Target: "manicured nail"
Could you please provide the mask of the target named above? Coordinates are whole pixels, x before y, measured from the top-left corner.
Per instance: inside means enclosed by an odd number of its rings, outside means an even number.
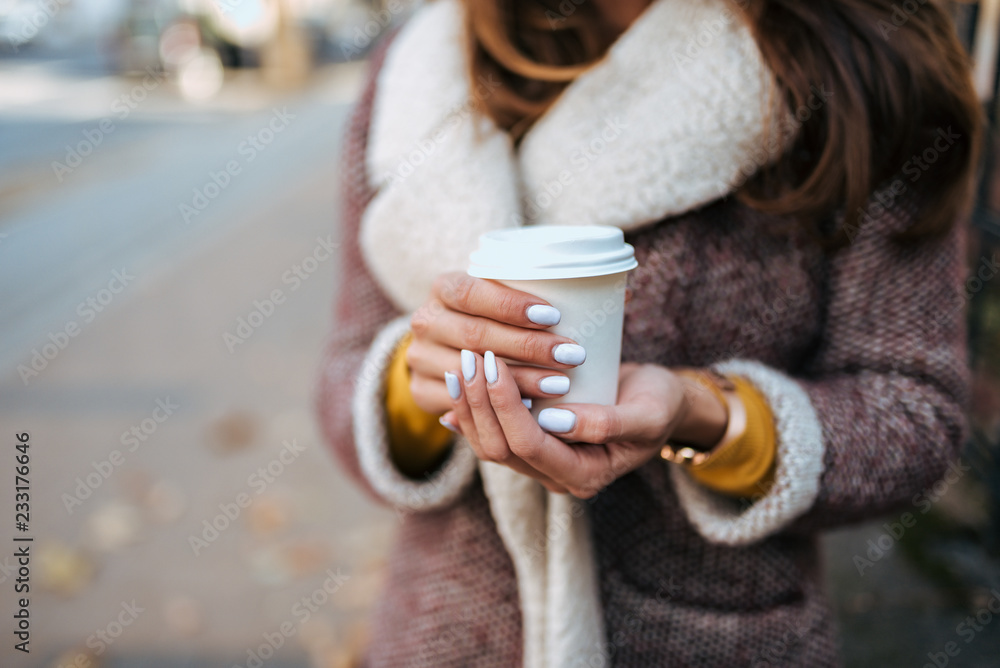
[[[576,366],[582,364],[586,359],[586,351],[582,346],[575,344],[560,344],[554,348],[553,355],[555,360],[560,363]]]
[[[457,400],[461,394],[461,387],[457,375],[447,372],[444,375],[449,396],[453,400]]]
[[[471,382],[475,376],[476,370],[476,362],[474,354],[468,350],[461,350],[461,365],[463,376],[466,382]]]
[[[495,383],[498,379],[498,371],[494,353],[491,351],[486,351],[484,357],[484,372],[486,379],[489,384]]]
[[[570,379],[565,376],[550,376],[542,378],[539,382],[539,389],[546,394],[557,395],[565,395],[570,390]]]
[[[527,309],[527,317],[533,323],[538,325],[549,326],[558,324],[561,319],[561,315],[558,309],[551,306],[543,305],[533,305]]]
[[[439,418],[439,423],[450,431],[456,434],[460,433],[456,427],[451,423],[443,418]]]
[[[522,403],[526,408],[530,410],[533,406],[533,402],[531,398],[522,398]]]
[[[573,429],[576,423],[576,415],[570,411],[562,409],[552,408],[546,408],[541,411],[538,416],[538,424],[544,429],[551,432],[560,433],[568,432]]]

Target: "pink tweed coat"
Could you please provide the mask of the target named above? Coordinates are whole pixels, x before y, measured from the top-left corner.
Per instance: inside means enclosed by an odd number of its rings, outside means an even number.
[[[959,225],[943,238],[902,246],[890,237],[919,217],[919,182],[873,218],[847,248],[828,253],[804,230],[752,210],[730,197],[628,234],[641,266],[630,278],[634,296],[626,310],[623,360],[668,365],[713,366],[746,375],[767,397],[775,414],[782,465],[775,488],[761,498],[739,502],[712,495],[657,459],[613,482],[589,503],[606,631],[598,642],[613,666],[831,666],[838,662],[832,613],[822,590],[817,533],[903,506],[940,477],[964,441],[967,373],[962,295],[964,231]],[[325,436],[343,467],[375,498],[395,506],[403,520],[389,562],[386,586],[374,613],[367,663],[373,666],[520,666],[522,623],[512,562],[498,534],[478,477],[446,496],[436,493],[450,482],[448,463],[426,480],[409,482],[417,494],[444,500],[407,506],[379,491],[360,464],[353,402],[374,338],[399,313],[366,268],[357,241],[360,219],[373,194],[365,176],[365,153],[375,89],[374,73],[351,119],[343,155],[342,267],[335,326],[321,370],[316,404]],[[815,468],[815,486],[799,482],[811,465]],[[372,61],[376,73],[383,59],[380,53]]]

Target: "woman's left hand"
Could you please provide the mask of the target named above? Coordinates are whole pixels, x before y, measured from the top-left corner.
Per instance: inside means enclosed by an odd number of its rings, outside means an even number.
[[[468,381],[456,372],[448,385],[460,393],[453,401],[453,409],[442,418],[455,427],[468,441],[480,459],[499,463],[537,479],[551,491],[559,493],[568,492],[579,498],[589,498],[621,476],[637,468],[655,456],[667,441],[689,407],[682,378],[662,366],[624,363],[620,370],[618,403],[614,406],[587,404],[567,404],[542,411],[537,422],[522,402],[516,385],[506,365],[488,353],[486,357],[464,351],[467,371],[475,360],[474,376]]]

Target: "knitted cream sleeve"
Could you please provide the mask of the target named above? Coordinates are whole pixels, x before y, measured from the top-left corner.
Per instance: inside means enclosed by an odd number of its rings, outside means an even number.
[[[781,372],[753,360],[732,360],[712,367],[718,372],[728,376],[744,378],[765,399],[771,414],[775,433],[774,464],[767,484],[738,499],[728,494],[720,494],[697,481],[691,474],[675,466],[671,472],[680,501],[689,519],[703,537],[713,542],[736,545],[752,543],[780,530],[807,511],[817,497],[823,466],[823,443],[819,420],[806,392],[793,380]]]

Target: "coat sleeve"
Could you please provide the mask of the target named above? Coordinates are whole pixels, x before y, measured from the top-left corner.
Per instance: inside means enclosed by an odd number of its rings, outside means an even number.
[[[752,360],[732,360],[715,366],[721,372],[746,376],[771,404],[778,440],[775,482],[767,492],[738,502],[706,490],[679,470],[672,470],[675,486],[689,520],[709,541],[734,545],[747,544],[781,531],[810,532],[864,519],[902,507],[916,508],[923,493],[947,472],[965,441],[967,427],[964,415],[969,377],[965,325],[965,224],[955,224],[946,236],[905,243],[893,238],[919,217],[919,199],[910,182],[894,181],[898,196],[890,189],[874,197],[850,243],[829,258],[823,335],[815,352],[802,370],[790,375]]]
[[[358,242],[359,227],[365,210],[375,195],[366,174],[365,157],[370,122],[377,85],[377,76],[391,41],[388,37],[371,58],[371,71],[363,93],[348,124],[341,161],[341,233],[340,282],[334,312],[334,329],[326,346],[315,394],[316,410],[323,435],[346,472],[377,500],[405,512],[433,510],[452,503],[474,477],[476,468],[475,454],[462,442],[456,443],[448,457],[436,471],[424,480],[409,478],[396,468],[389,454],[388,425],[384,403],[386,379],[396,347],[409,331],[409,316],[401,313],[390,301],[366,267]]]

